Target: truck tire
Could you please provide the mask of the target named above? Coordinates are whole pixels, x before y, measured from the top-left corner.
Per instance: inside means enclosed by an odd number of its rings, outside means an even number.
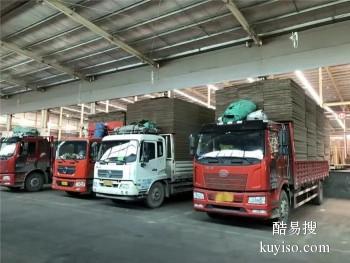
[[[34,192],[39,191],[43,188],[44,180],[43,175],[37,172],[33,172],[26,177],[25,182],[25,190],[29,192]]]
[[[313,199],[313,203],[317,205],[322,205],[324,197],[323,192],[323,184],[320,180],[318,184],[317,192],[318,196]]]
[[[159,207],[163,204],[165,196],[165,190],[163,185],[161,182],[157,182],[155,183],[154,183],[148,193],[146,200],[146,205],[150,208],[155,208]]]
[[[290,204],[289,199],[287,194],[283,189],[280,195],[279,206],[279,214],[278,221],[281,222],[288,224],[290,211]]]

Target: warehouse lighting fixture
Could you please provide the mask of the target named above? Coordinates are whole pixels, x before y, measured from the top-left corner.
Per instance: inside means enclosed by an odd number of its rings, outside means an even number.
[[[212,90],[215,91],[219,90],[219,88],[212,84],[208,84],[207,87]]]
[[[175,89],[173,91],[178,94],[187,98],[192,101],[207,107],[208,105],[208,104],[194,97],[179,90]],[[215,107],[211,106],[208,108],[215,109]]]
[[[82,111],[79,110],[67,107],[64,107],[62,108],[68,111],[80,113]]]
[[[135,102],[126,98],[122,98],[119,100],[121,100],[128,103],[133,103]]]
[[[306,78],[302,71],[296,69],[295,74],[300,81],[303,85],[305,89],[309,92],[318,105],[322,106],[321,104],[321,100],[319,96]],[[340,120],[337,114],[328,106],[324,106],[323,108],[328,112],[332,114],[335,118],[339,125],[344,129],[345,129],[345,127],[344,123]]]

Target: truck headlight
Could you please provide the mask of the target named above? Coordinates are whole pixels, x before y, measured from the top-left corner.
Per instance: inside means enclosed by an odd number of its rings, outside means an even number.
[[[264,196],[252,196],[248,197],[248,203],[251,204],[265,204],[266,200],[266,197]]]
[[[10,181],[10,176],[4,176],[2,177],[3,181]]]
[[[193,198],[195,199],[204,200],[204,193],[198,192],[193,192]]]
[[[85,185],[85,181],[76,181],[75,183],[75,187],[85,187],[86,183]]]
[[[129,184],[121,183],[119,186],[120,189],[129,189]]]

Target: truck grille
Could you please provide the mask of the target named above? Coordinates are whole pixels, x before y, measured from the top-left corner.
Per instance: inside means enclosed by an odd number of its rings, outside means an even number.
[[[76,170],[74,166],[58,166],[58,172],[62,174],[74,174]]]
[[[219,174],[212,174],[206,173],[204,176],[205,184],[206,188],[208,188],[214,190],[219,190],[240,191],[244,191],[246,187],[247,178],[247,174],[228,174],[227,176],[223,177],[219,176]]]
[[[98,177],[107,178],[121,179],[123,176],[123,171],[121,170],[98,170]]]

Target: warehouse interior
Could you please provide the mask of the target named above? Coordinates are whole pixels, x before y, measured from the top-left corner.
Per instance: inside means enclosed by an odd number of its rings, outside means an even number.
[[[292,216],[296,220],[309,219],[305,214],[312,213],[311,219],[319,221],[320,233],[315,242],[325,239],[335,247],[332,255],[315,254],[299,256],[297,263],[307,259],[322,262],[341,262],[349,252],[350,236],[338,238],[338,233],[348,233],[350,187],[349,183],[350,151],[350,0],[106,0],[0,0],[1,33],[0,39],[0,137],[11,136],[14,126],[34,127],[44,136],[53,136],[58,142],[67,138],[84,138],[88,136],[89,123],[100,114],[112,115],[117,112],[127,112],[128,105],[163,97],[180,99],[215,111],[217,104],[217,92],[269,80],[292,80],[302,88],[307,96],[323,109],[330,126],[329,134],[330,146],[329,168],[338,176],[325,189],[330,197],[326,204],[313,213],[311,206],[303,207]],[[12,200],[13,193],[1,188],[2,203],[0,224],[2,229],[0,255],[3,262],[21,262],[26,256],[29,262],[45,262],[50,258],[62,262],[75,261],[96,262],[91,251],[84,256],[78,255],[78,250],[97,244],[96,253],[104,260],[111,260],[113,245],[102,247],[94,241],[84,242],[90,235],[75,232],[74,227],[79,227],[79,220],[73,218],[73,233],[79,235],[77,249],[69,248],[64,255],[53,251],[45,242],[52,242],[63,250],[69,238],[63,234],[61,244],[37,230],[31,230],[28,235],[41,241],[34,244],[20,241],[21,233],[8,223],[12,219],[21,224],[16,215],[22,208],[29,218],[31,214],[27,205],[34,202],[46,209],[47,219],[55,221],[57,214],[52,207],[66,208],[78,216],[85,216],[84,223],[94,223],[106,212],[104,220],[112,220],[115,212],[124,220],[119,227],[114,223],[106,223],[113,231],[127,229],[132,237],[122,234],[118,242],[127,239],[120,253],[124,261],[137,262],[143,257],[133,258],[132,243],[143,246],[148,242],[142,238],[154,235],[163,238],[155,226],[173,220],[174,225],[169,227],[166,240],[177,249],[171,250],[167,245],[162,252],[162,244],[153,240],[140,254],[160,263],[166,256],[172,262],[226,260],[234,256],[256,237],[271,239],[270,228],[250,220],[218,218],[213,223],[187,211],[192,206],[184,196],[178,204],[172,198],[167,207],[156,211],[149,211],[136,204],[136,209],[128,203],[118,204],[117,208],[103,202],[102,208],[95,208],[88,212],[90,201],[94,207],[105,200],[80,198],[75,202],[66,196],[64,201],[56,201],[61,195],[51,196],[48,190]],[[180,252],[183,243],[191,247],[197,237],[207,239],[212,249],[209,255],[203,247],[194,246],[195,253],[204,253],[199,256],[186,249],[184,255]],[[174,242],[178,237],[176,228],[196,233],[181,244]],[[240,261],[256,260],[255,248],[239,256]],[[100,226],[90,234],[97,239],[109,232]],[[284,254],[283,260],[295,262],[292,254]],[[327,236],[333,223],[338,225],[337,231]],[[17,241],[24,254],[18,256],[15,247]],[[242,244],[231,236],[244,235]],[[128,227],[128,220],[137,226],[135,231]],[[220,235],[226,239],[224,249],[220,244]],[[336,192],[336,187],[342,187],[341,200]],[[227,242],[232,242],[237,248],[225,247]],[[263,255],[261,261],[268,261],[273,257]],[[34,251],[44,250],[44,254],[35,256]],[[29,227],[35,225],[35,220],[29,219]],[[43,225],[44,231],[50,231],[50,225]],[[186,217],[175,218],[173,213]],[[196,220],[204,224],[198,227]],[[206,237],[198,234],[206,231]]]

